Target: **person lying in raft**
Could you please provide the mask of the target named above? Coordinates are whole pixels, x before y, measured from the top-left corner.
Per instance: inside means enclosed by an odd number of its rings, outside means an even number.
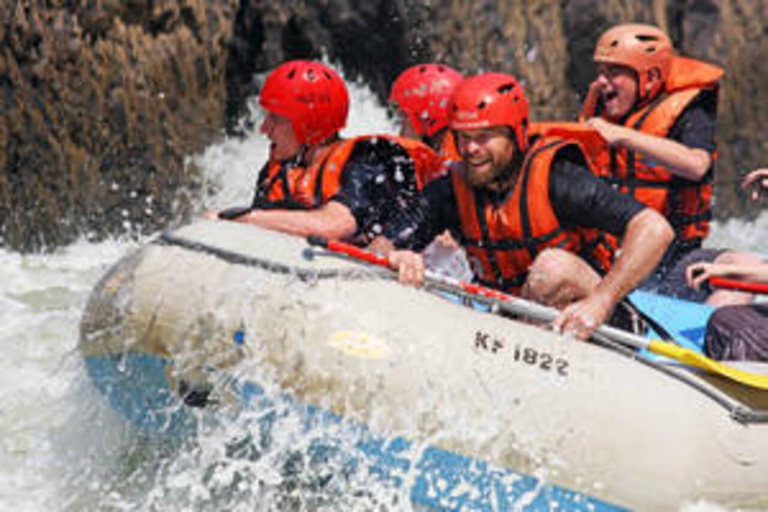
[[[712,190],[716,157],[716,126],[718,87],[723,71],[714,65],[675,55],[669,36],[657,27],[643,24],[623,24],[609,29],[598,38],[593,57],[599,74],[591,86],[579,117],[602,135],[609,145],[598,156],[591,155],[595,169],[602,178],[620,190],[663,214],[675,229],[675,238],[659,266],[641,287],[662,294],[715,306],[748,303],[754,299],[752,294],[738,291],[693,289],[686,285],[685,270],[693,262],[752,264],[760,261],[755,255],[722,249],[702,248],[702,244],[709,232],[712,215]]]
[[[734,305],[721,307],[715,310],[710,317],[706,327],[704,351],[707,356],[720,360],[743,360],[768,362],[768,303],[758,303],[747,305]],[[687,268],[688,284],[694,288],[701,288],[712,276],[720,276],[748,282],[768,284],[768,263],[745,265],[714,263],[696,263]]]
[[[704,351],[710,357],[721,360],[744,360],[768,362],[768,302],[758,304],[725,306],[717,309],[709,318],[706,329]],[[720,276],[747,282],[768,284],[768,263],[744,265],[717,263],[697,263],[689,266],[686,271],[688,284],[693,288],[702,288],[712,276]],[[755,201],[768,197],[768,169],[757,169],[747,174],[742,181],[742,188],[750,191],[750,198]]]
[[[462,160],[451,167],[449,173],[430,182],[412,206],[399,214],[369,249],[388,254],[391,266],[398,270],[401,282],[419,285],[424,279],[424,263],[419,251],[446,229],[459,234],[459,243],[466,249],[477,280],[484,285],[563,309],[553,327],[585,339],[612,315],[615,305],[653,269],[675,234],[661,214],[614,190],[591,173],[584,155],[578,143],[544,136],[531,143],[526,134],[529,118],[528,101],[514,76],[500,73],[486,73],[467,78],[458,85],[452,97],[450,125],[456,136]],[[593,236],[598,228],[624,238],[623,250],[616,258]]]
[[[421,142],[387,135],[361,137],[345,140],[339,136],[339,131],[345,126],[349,108],[349,97],[346,85],[333,69],[318,62],[295,60],[280,65],[269,74],[262,88],[259,101],[266,114],[259,131],[271,141],[268,161],[259,173],[253,202],[249,207],[207,212],[205,218],[234,220],[300,236],[316,235],[364,244],[381,233],[383,224],[414,197],[423,177],[432,173],[441,165],[437,154]]]

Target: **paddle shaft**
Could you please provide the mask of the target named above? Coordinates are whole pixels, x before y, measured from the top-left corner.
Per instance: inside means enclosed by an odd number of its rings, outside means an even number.
[[[761,294],[768,294],[768,283],[761,283],[744,281],[716,276],[714,276],[709,279],[710,285],[716,288],[732,289],[737,290],[751,292]]]
[[[631,333],[608,326],[602,325],[595,330],[596,334],[638,349],[646,349],[653,353],[667,357],[678,362],[714,373],[751,387],[768,390],[768,376],[746,372],[721,363],[689,349],[670,343],[658,340],[649,340]],[[479,285],[441,276],[427,272],[425,278],[425,284],[450,292],[472,294],[502,309],[514,314],[530,317],[540,321],[551,322],[560,313],[556,310]],[[352,245],[315,236],[311,236],[306,239],[310,245],[322,247],[330,251],[393,270],[388,259]]]

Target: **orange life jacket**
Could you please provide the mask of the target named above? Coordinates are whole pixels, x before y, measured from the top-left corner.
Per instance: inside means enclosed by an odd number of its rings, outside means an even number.
[[[695,182],[674,176],[668,169],[648,157],[626,148],[606,146],[603,150],[590,150],[590,156],[600,177],[641,202],[665,215],[675,229],[677,236],[682,239],[702,239],[708,234],[711,217],[712,187],[713,177],[710,171],[701,181]],[[691,59],[675,57],[664,91],[647,104],[630,115],[623,125],[658,137],[666,137],[685,109],[705,90],[716,90],[723,71],[718,67]],[[595,116],[596,101],[589,97],[582,112],[582,118]],[[717,154],[713,154],[713,166]]]
[[[415,173],[416,185],[421,188],[425,176],[435,172],[440,165],[440,160],[436,153],[423,143],[409,139],[387,135],[372,135],[343,140],[333,144],[326,152],[324,157],[314,162],[309,168],[287,164],[274,163],[269,165],[266,176],[258,187],[254,207],[264,208],[313,209],[325,204],[339,191],[342,172],[356,145],[361,143],[376,144],[379,139],[386,140],[402,148],[406,161],[400,161],[396,156],[391,163],[397,167],[396,172]]]
[[[461,161],[461,156],[458,150],[457,143],[453,131],[447,130],[443,138],[440,149],[438,153],[440,158],[445,162],[448,162],[450,168],[450,163]]]
[[[501,204],[492,204],[477,193],[467,181],[465,167],[461,165],[452,166],[451,177],[460,217],[463,243],[478,280],[485,285],[513,293],[518,291],[525,281],[529,267],[540,252],[548,247],[559,248],[581,255],[606,271],[613,256],[606,247],[597,247],[588,237],[589,230],[564,228],[557,219],[549,197],[549,181],[552,162],[559,151],[575,143],[558,138],[543,137],[534,142],[528,152],[516,182]]]

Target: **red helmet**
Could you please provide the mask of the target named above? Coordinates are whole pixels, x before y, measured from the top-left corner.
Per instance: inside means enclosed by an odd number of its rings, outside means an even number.
[[[400,74],[393,84],[390,93],[389,99],[396,104],[404,112],[415,131],[422,136],[430,136],[448,125],[450,97],[457,84],[462,80],[462,75],[453,68],[439,64],[421,64],[410,67]]]
[[[521,86],[512,75],[500,73],[484,73],[467,78],[458,85],[452,97],[450,124],[451,130],[463,130],[489,127],[494,126],[509,126],[516,134],[518,145],[522,148],[526,147],[525,129],[529,120],[529,105]]]
[[[595,62],[624,65],[635,70],[638,76],[638,88],[641,96],[652,97],[662,88],[668,77],[673,56],[673,49],[669,37],[659,28],[651,25],[639,24],[622,24],[614,27],[604,32],[597,42],[593,58]],[[659,86],[652,91],[645,91],[647,80],[647,71],[655,68],[659,70],[661,79]]]
[[[328,66],[317,62],[301,60],[294,60],[281,64],[268,75],[260,94],[260,104],[268,111],[291,120],[295,135],[301,144],[313,144],[321,142],[340,130],[345,126],[349,108],[349,95],[345,84],[336,72]]]

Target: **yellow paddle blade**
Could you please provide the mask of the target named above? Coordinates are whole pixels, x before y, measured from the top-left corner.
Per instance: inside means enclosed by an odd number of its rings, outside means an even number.
[[[655,340],[651,340],[647,349],[656,354],[664,356],[682,363],[690,365],[713,373],[718,374],[745,385],[764,390],[768,390],[768,375],[761,375],[750,373],[731,367],[707,357],[692,350],[669,343]]]

